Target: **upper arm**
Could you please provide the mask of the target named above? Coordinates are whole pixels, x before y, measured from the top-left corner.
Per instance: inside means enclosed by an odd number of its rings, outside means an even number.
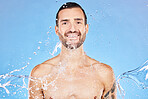
[[[38,67],[37,65],[31,72],[29,79],[29,89],[28,87],[29,95],[29,99],[43,99],[44,97],[41,85],[41,80],[39,78],[39,74],[38,76],[39,72],[37,69]]]
[[[112,69],[109,65],[105,70],[104,77],[105,78],[104,81],[104,86],[103,99],[117,99],[116,92],[116,82],[113,70]]]
[[[116,83],[114,83],[111,88],[111,89],[107,91],[107,90],[103,92],[105,93],[103,97],[103,99],[117,99],[116,94]]]

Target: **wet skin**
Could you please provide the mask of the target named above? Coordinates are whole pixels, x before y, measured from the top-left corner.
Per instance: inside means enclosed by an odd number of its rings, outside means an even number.
[[[115,85],[113,81],[108,77],[111,77],[113,74],[112,70],[109,66],[102,63],[100,63],[94,60],[87,56],[86,56],[90,62],[88,65],[80,66],[77,69],[73,70],[71,68],[67,68],[64,64],[57,64],[60,62],[57,62],[55,63],[56,60],[59,60],[59,55],[51,60],[49,60],[35,67],[33,71],[35,73],[32,75],[40,79],[35,79],[34,83],[31,84],[30,91],[34,92],[31,94],[35,96],[34,93],[38,93],[38,97],[42,97],[38,99],[40,99],[44,97],[46,99],[116,99],[115,90]],[[107,87],[108,91],[105,91],[104,80],[102,79],[108,79],[112,85],[113,86],[108,88]],[[107,71],[110,74],[106,74]],[[39,90],[37,90],[38,88],[39,86]],[[36,92],[39,91],[41,92]]]
[[[93,59],[86,55],[83,49],[83,43],[85,39],[85,37],[88,31],[88,24],[84,24],[84,15],[81,9],[79,8],[72,8],[70,9],[65,9],[60,11],[59,14],[59,25],[55,27],[56,34],[58,35],[61,42],[62,42],[62,46],[61,51],[59,55],[40,64],[33,68],[33,69],[30,76],[29,85],[29,99],[116,99],[116,88],[114,83],[115,81],[114,73],[111,67],[105,64],[99,62]]]

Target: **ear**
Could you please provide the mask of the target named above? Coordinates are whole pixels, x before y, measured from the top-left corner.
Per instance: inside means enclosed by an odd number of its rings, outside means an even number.
[[[86,31],[86,35],[87,34],[89,29],[89,25],[87,23],[85,27]]]
[[[59,32],[58,26],[55,26],[55,32],[57,36]]]

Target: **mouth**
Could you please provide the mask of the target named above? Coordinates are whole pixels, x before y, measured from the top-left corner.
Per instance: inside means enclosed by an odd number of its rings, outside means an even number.
[[[60,40],[65,47],[71,49],[75,49],[80,47],[83,43],[85,39],[86,35],[86,34],[85,32],[82,36],[81,33],[82,32],[77,31],[79,32],[74,31],[76,32],[70,32],[72,31],[64,33],[64,35],[61,35],[59,32],[59,36]]]
[[[78,41],[80,36],[80,33],[66,33],[65,36],[66,37],[68,41]]]
[[[72,39],[76,39],[80,36],[76,33],[70,33],[66,35],[67,38]]]

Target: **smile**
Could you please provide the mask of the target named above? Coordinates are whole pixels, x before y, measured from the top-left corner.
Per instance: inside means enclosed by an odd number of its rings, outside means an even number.
[[[69,33],[65,36],[69,39],[71,39],[75,40],[79,38],[79,33]]]

